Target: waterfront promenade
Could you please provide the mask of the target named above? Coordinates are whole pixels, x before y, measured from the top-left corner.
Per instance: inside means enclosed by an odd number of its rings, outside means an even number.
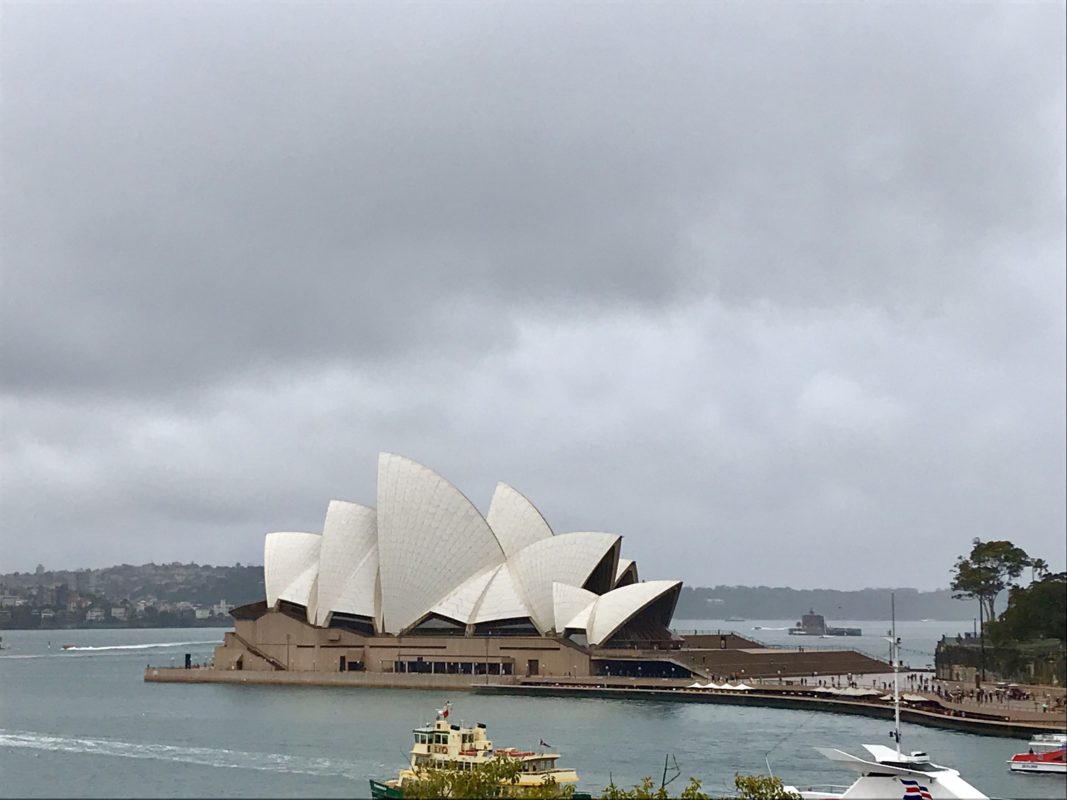
[[[252,671],[150,667],[143,673],[145,682],[188,683],[223,683],[237,685],[312,686],[346,688],[399,688],[462,691],[487,694],[556,697],[599,697],[617,699],[652,699],[669,702],[710,703],[797,709],[889,719],[893,716],[892,703],[873,697],[848,697],[825,694],[826,688],[849,685],[851,675],[826,675],[813,685],[796,681],[756,681],[749,691],[721,691],[691,688],[691,680],[660,678],[594,677],[552,677],[534,678],[486,676],[484,681],[472,682],[469,675],[352,672],[322,673],[276,671]],[[934,693],[917,693],[902,682],[902,691],[923,701],[908,701],[902,709],[902,719],[916,724],[986,735],[1025,739],[1035,734],[1067,730],[1067,718],[1062,707],[1044,713],[1027,701],[1009,701],[1000,704],[946,701]],[[891,685],[892,675],[864,676],[863,682],[851,681],[854,686],[882,689],[885,684]],[[1050,687],[1027,687],[1037,697]]]
[[[869,698],[836,697],[817,694],[811,686],[759,686],[747,691],[715,691],[660,683],[596,679],[561,682],[523,679],[513,684],[472,685],[471,690],[477,693],[534,696],[593,697],[662,700],[672,702],[704,703],[785,708],[891,719],[894,713],[891,702]],[[930,727],[962,731],[982,735],[1026,739],[1037,733],[1061,732],[1067,729],[1067,720],[1062,710],[1052,713],[1005,706],[997,709],[976,707],[965,704],[942,705],[936,695],[924,696],[924,702],[906,701],[901,710],[901,720]]]
[[[979,700],[974,696],[973,685],[949,681],[938,681],[944,697],[940,698],[941,704],[947,708],[972,713],[1002,713],[1018,719],[1051,719],[1062,724],[1067,723],[1067,693],[1063,687],[1047,686],[1018,686],[1016,694],[1026,694],[1026,698],[1013,698],[986,687],[987,698]]]

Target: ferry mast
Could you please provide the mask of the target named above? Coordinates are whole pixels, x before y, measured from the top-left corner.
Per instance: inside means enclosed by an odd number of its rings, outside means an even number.
[[[895,741],[897,757],[901,756],[900,709],[899,672],[899,647],[900,641],[896,634],[895,619],[895,593],[891,593],[891,640],[891,658],[893,673],[894,689],[893,693],[894,711],[894,728],[890,735]]]

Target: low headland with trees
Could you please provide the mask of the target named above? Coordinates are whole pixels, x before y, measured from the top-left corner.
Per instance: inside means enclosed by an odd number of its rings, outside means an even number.
[[[976,634],[942,639],[935,654],[935,665],[940,679],[975,682],[976,687],[987,681],[1010,683],[1064,686],[1067,679],[1067,572],[1051,573],[1044,559],[1031,556],[1008,540],[984,541],[974,538],[970,553],[959,557],[953,569],[952,589],[956,596],[977,603],[980,623]],[[998,615],[997,600],[1007,591],[1006,608]]]

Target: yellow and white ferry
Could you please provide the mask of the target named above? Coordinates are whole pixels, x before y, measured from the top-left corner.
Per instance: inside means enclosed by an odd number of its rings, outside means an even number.
[[[484,722],[471,727],[449,723],[451,707],[448,703],[437,711],[435,722],[413,730],[414,738],[409,767],[400,771],[397,778],[383,782],[370,780],[371,797],[377,800],[384,798],[403,798],[404,784],[419,780],[420,771],[431,769],[458,771],[469,770],[499,760],[507,759],[519,762],[519,770],[516,783],[501,783],[501,796],[521,797],[526,790],[541,786],[550,781],[562,786],[572,785],[578,782],[576,770],[556,767],[559,753],[526,751],[515,748],[496,748],[487,736]],[[548,746],[542,739],[541,746]],[[574,799],[583,795],[573,794]]]

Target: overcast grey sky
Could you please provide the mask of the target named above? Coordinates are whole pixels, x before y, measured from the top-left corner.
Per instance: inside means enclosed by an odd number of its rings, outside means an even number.
[[[260,563],[267,530],[318,530],[331,497],[374,504],[377,451],[397,451],[440,471],[485,511],[496,481],[510,482],[539,506],[555,529],[619,532],[645,577],[683,578],[688,584],[786,584],[800,587],[947,586],[949,568],[974,538],[1009,538],[1063,570],[1065,533],[1065,4],[484,4],[4,3],[2,7],[2,425],[0,571],[168,561]]]

